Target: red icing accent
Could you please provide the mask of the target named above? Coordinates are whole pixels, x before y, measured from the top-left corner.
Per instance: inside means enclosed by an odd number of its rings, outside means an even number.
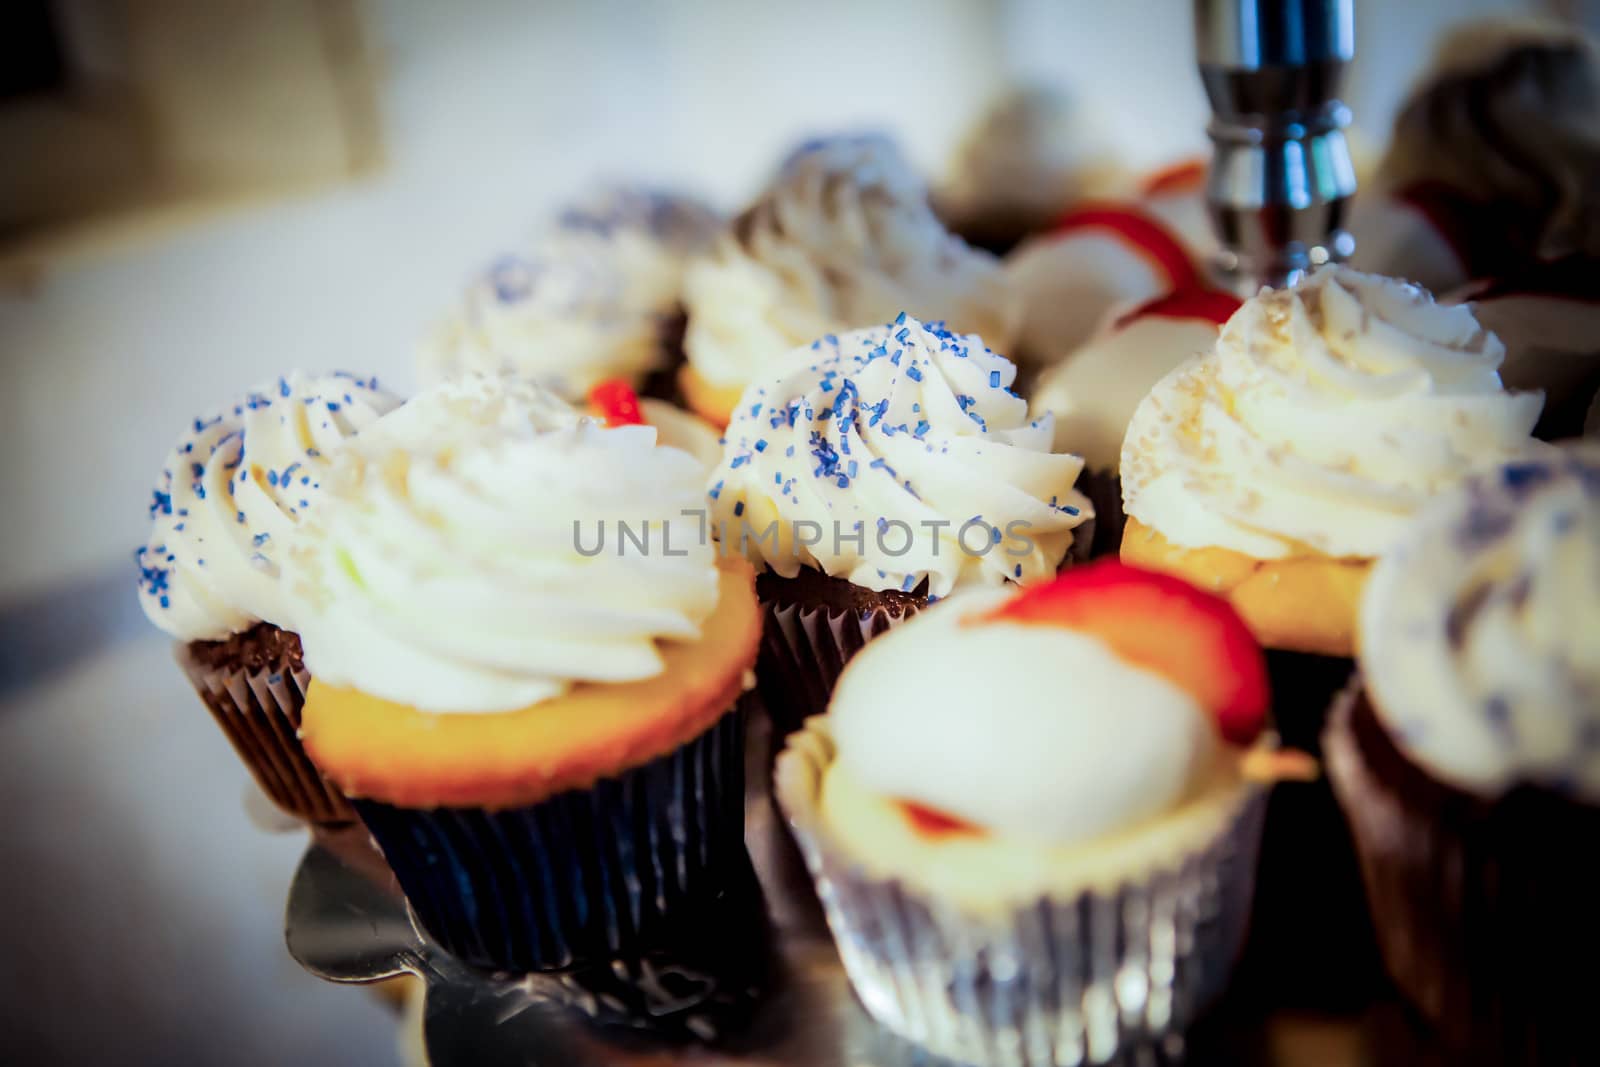
[[[1176,195],[1196,191],[1204,187],[1208,165],[1206,158],[1197,158],[1180,161],[1162,168],[1146,176],[1140,187],[1140,197],[1149,198]]]
[[[1149,301],[1131,310],[1116,321],[1115,327],[1120,329],[1141,318],[1154,317],[1202,320],[1212,322],[1220,328],[1242,306],[1242,300],[1225,291],[1194,287],[1177,290]]]
[[[611,379],[597,383],[591,389],[588,396],[589,405],[609,426],[642,425],[645,421],[642,415],[637,394],[623,379]]]
[[[955,835],[976,835],[984,833],[979,827],[943,812],[914,802],[902,800],[898,802],[903,812],[914,831],[927,837],[939,837]]]
[[[1185,247],[1164,226],[1130,204],[1104,203],[1075,208],[1059,219],[1050,230],[1052,234],[1059,236],[1082,230],[1097,229],[1109,232],[1136,248],[1167,282],[1167,287],[1172,289],[1183,288],[1196,284],[1200,277]]]
[[[1123,661],[1159,673],[1188,692],[1214,714],[1221,736],[1234,744],[1248,744],[1261,733],[1270,701],[1264,655],[1249,629],[1225,599],[1195,587],[1177,577],[1130,566],[1113,558],[1067,570],[1049,583],[1029,587],[977,621],[996,619],[1018,623],[1054,625],[1085,632],[1107,643]]]

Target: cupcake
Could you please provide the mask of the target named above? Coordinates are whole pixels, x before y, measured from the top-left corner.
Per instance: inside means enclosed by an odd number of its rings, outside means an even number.
[[[373,379],[293,372],[247,394],[240,402],[194,420],[169,457],[149,507],[154,526],[148,543],[137,551],[140,603],[150,620],[176,640],[176,659],[263,791],[284,812],[317,823],[345,822],[353,816],[340,795],[326,784],[304,753],[297,735],[308,677],[281,568],[285,552],[300,523],[321,498],[326,469],[345,441],[399,403]]]
[[[954,330],[978,333],[1003,350],[1008,348],[1018,310],[994,256],[971,248],[947,232],[932,211],[925,188],[891,142],[879,137],[825,139],[803,146],[792,155],[760,199],[735,219],[710,253],[691,264],[685,288],[687,365],[682,376],[683,392],[692,408],[717,425],[726,425],[746,385],[768,374],[768,364],[818,337],[887,321],[901,311],[948,322]]]
[[[1497,373],[1505,348],[1466,308],[1437,305],[1425,291],[1399,281],[1336,267],[1319,270],[1297,287],[1262,291],[1228,320],[1213,351],[1186,361],[1157,383],[1132,417],[1122,452],[1121,475],[1127,519],[1121,553],[1126,562],[1176,573],[1205,588],[1227,595],[1265,646],[1335,656],[1351,654],[1357,603],[1370,565],[1429,496],[1460,481],[1470,468],[1518,456],[1538,446],[1529,435],[1542,407],[1539,393],[1507,393]]]
[[[1500,375],[1508,388],[1541,389],[1546,395],[1545,411],[1535,431],[1540,437],[1551,440],[1580,435],[1588,407],[1600,387],[1600,260],[1575,256],[1539,264],[1496,279],[1474,283],[1455,295],[1457,300],[1470,301],[1477,318],[1503,341],[1507,351]]]
[[[1048,232],[1027,241],[1006,259],[1006,276],[1022,300],[1022,323],[1017,346],[1021,360],[1043,367],[1053,366],[1086,342],[1114,307],[1138,305],[1175,291],[1203,286],[1199,266],[1215,241],[1207,227],[1195,227],[1196,218],[1205,219],[1202,191],[1185,185],[1186,177],[1182,174],[1166,183],[1154,182],[1148,195],[1124,201],[1110,200],[1081,204],[1057,220]]]
[[[1079,200],[1106,192],[1120,177],[1114,153],[1102,131],[1094,129],[1090,114],[1057,89],[1034,86],[1014,89],[997,100],[963,139],[950,169],[935,198],[936,208],[952,230],[973,245],[1003,254],[1028,235],[1044,229]]]
[[[693,199],[626,187],[606,189],[562,212],[517,251],[499,257],[473,279],[455,310],[425,338],[418,353],[420,377],[431,384],[470,370],[493,374],[509,371],[538,380],[571,400],[580,400],[597,381],[619,377],[664,397],[681,358],[683,279],[689,258],[709,246],[721,226],[716,214]]]
[[[311,758],[351,801],[387,859],[420,924],[446,950],[474,965],[521,972],[634,954],[662,935],[677,909],[715,894],[744,861],[742,723],[734,708],[756,655],[761,621],[748,564],[719,558],[688,513],[701,504],[703,469],[688,453],[658,445],[649,426],[604,426],[516,379],[471,378],[434,388],[376,425],[365,440],[341,456],[320,515],[299,541],[292,564],[307,661],[314,675],[301,732]]]
[[[1035,1065],[1104,1063],[1144,1045],[1168,1047],[1226,986],[1248,916],[1263,796],[1251,772],[1268,696],[1260,649],[1226,602],[1175,579],[1104,560],[1019,593],[998,588],[960,593],[870,646],[844,673],[828,709],[791,738],[776,767],[775,793],[806,858],[851,984],[868,1012],[886,1027],[954,1062]]]
[[[1354,834],[1379,942],[1390,975],[1464,1062],[1546,1064],[1592,1063],[1591,989],[1571,968],[1600,952],[1600,922],[1593,913],[1600,877],[1590,846],[1600,835],[1600,451],[1586,443],[1476,475],[1423,510],[1373,569],[1361,610],[1360,676],[1335,704],[1324,745],[1329,775]]]
[[[1029,419],[1026,402],[1009,390],[1016,368],[973,336],[962,336],[903,314],[887,326],[825,337],[781,360],[785,368],[748,388],[727,431],[724,458],[709,485],[710,509],[724,553],[744,553],[763,569],[756,583],[767,619],[757,678],[763,700],[781,733],[824,704],[840,669],[867,641],[959,587],[1039,583],[1055,573],[1092,510],[1072,486],[1083,464],[1077,456],[1051,453],[1051,418]]]
[[[1580,30],[1552,21],[1498,18],[1464,23],[1441,41],[1430,68],[1398,112],[1390,145],[1370,189],[1358,198],[1351,229],[1357,241],[1353,263],[1387,273],[1404,275],[1441,293],[1474,278],[1499,276],[1540,259],[1600,250],[1600,52]]]

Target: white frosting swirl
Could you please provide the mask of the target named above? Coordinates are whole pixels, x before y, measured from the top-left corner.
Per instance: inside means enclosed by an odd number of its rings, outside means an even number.
[[[1464,307],[1438,306],[1426,292],[1402,282],[1341,268],[1324,268],[1296,287],[1261,293],[1230,318],[1213,352],[1187,361],[1159,382],[1136,411],[1123,446],[1121,468],[1126,512],[1182,547],[1225,547],[1262,560],[1313,552],[1336,557],[1371,558],[1383,552],[1426,498],[1458,482],[1470,469],[1517,456],[1537,447],[1529,435],[1541,409],[1542,394],[1505,392],[1497,372],[1504,348]]]
[[[714,517],[728,526],[723,542],[731,550],[743,539],[747,553],[785,577],[808,565],[868,589],[912,590],[927,578],[929,594],[942,597],[963,583],[1030,582],[1053,576],[1070,545],[1072,530],[1092,514],[1088,501],[1071,488],[1083,465],[1077,456],[1051,453],[1052,418],[1029,421],[1026,402],[1010,391],[1016,368],[973,336],[963,337],[903,315],[887,326],[828,336],[783,358],[784,370],[746,390],[727,432],[725,458],[711,480]],[[820,541],[804,545],[800,522],[812,523]],[[759,538],[776,521],[775,538]]]
[[[141,604],[149,619],[180,641],[221,640],[263,621],[294,630],[287,591],[279,576],[282,555],[301,518],[320,498],[327,469],[342,442],[400,403],[374,380],[338,373],[315,375],[293,372],[254,390],[233,406],[195,420],[169,457],[149,510],[154,524],[149,542],[137,551]]]
[[[684,272],[689,258],[710,245],[719,227],[715,214],[692,200],[631,189],[615,189],[568,209],[519,251],[499,257],[471,282],[457,309],[424,340],[419,353],[420,376],[428,384],[471,370],[493,373],[511,371],[541,380],[570,396],[580,396],[595,382],[617,376],[635,381],[662,362],[664,327],[680,307]]]
[[[301,625],[308,665],[319,679],[433,712],[487,712],[520,709],[562,694],[578,682],[622,682],[653,676],[663,668],[658,641],[694,640],[716,602],[718,579],[713,546],[699,534],[703,468],[684,451],[657,446],[655,430],[644,426],[604,428],[522,381],[501,381],[498,390],[479,379],[436,387],[342,455],[328,498],[294,551],[295,591],[307,604]]]
[[[1108,646],[1093,636],[1060,627],[967,621],[1007,599],[999,590],[962,593],[879,637],[851,661],[840,679],[828,710],[841,768],[877,795],[923,804],[1003,836],[1061,846],[1128,828],[1175,809],[1198,789],[1221,749],[1216,730],[1196,700],[1169,680],[1123,662]],[[1011,669],[977,672],[973,663],[1011,664]],[[1043,702],[1042,694],[1071,694]]]
[[[689,319],[684,347],[697,375],[716,386],[741,387],[761,375],[767,362],[816,337],[888,320],[903,310],[979,334],[1002,348],[1008,347],[1020,311],[993,256],[973,249],[944,229],[928,204],[926,190],[892,144],[883,138],[837,138],[805,146],[793,155],[762,198],[737,219],[710,255],[691,264],[684,288]]]
[[[1365,592],[1360,623],[1360,662],[1375,710],[1400,749],[1435,776],[1461,788],[1492,796],[1523,782],[1568,790],[1589,804],[1600,803],[1600,449],[1588,443],[1555,450],[1548,456],[1480,474],[1427,507],[1398,544],[1375,565]]]

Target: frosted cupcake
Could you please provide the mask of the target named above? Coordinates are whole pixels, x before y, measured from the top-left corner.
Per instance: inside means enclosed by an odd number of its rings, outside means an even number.
[[[1543,259],[1575,254],[1600,255],[1600,53],[1582,31],[1552,20],[1493,18],[1463,23],[1442,39],[1429,68],[1397,114],[1390,145],[1371,186],[1357,200],[1352,225],[1356,265],[1410,278],[1441,293],[1474,278],[1499,277]]]
[[[1051,453],[1051,418],[1028,419],[1026,402],[1009,390],[1016,368],[973,336],[962,336],[904,315],[885,326],[823,338],[781,360],[785,368],[747,390],[727,431],[724,460],[710,481],[710,508],[724,552],[746,554],[763,569],[757,585],[768,618],[758,677],[762,696],[781,731],[824,704],[840,669],[866,641],[962,586],[1029,584],[1050,578],[1064,561],[1077,530],[1092,516],[1086,500],[1072,488],[1083,464],[1077,456]]]
[[[686,902],[716,893],[743,856],[742,723],[734,708],[756,654],[761,622],[747,563],[719,558],[687,512],[701,504],[703,469],[689,454],[659,445],[649,426],[605,427],[516,380],[466,379],[418,396],[343,455],[318,521],[306,530],[292,560],[307,660],[315,676],[306,703],[302,737],[314,762],[349,797],[385,855],[423,928],[457,957],[484,967],[525,971],[629,954],[649,946]]]
[[[711,253],[690,266],[685,295],[688,317],[683,392],[692,408],[718,425],[726,425],[746,385],[766,375],[770,362],[818,337],[887,321],[901,311],[950,323],[952,329],[979,334],[1006,351],[1015,325],[1016,305],[1002,279],[998,261],[948,233],[929,207],[926,189],[889,141],[875,137],[829,139],[808,144],[793,154],[761,198],[736,219]]]
[[[315,822],[340,822],[353,816],[337,791],[329,788],[304,754],[297,736],[308,677],[281,568],[290,540],[323,493],[323,481],[333,456],[346,440],[400,403],[373,380],[342,374],[310,375],[293,371],[218,412],[197,418],[170,454],[149,508],[153,526],[149,542],[137,551],[140,603],[150,620],[175,639],[177,661],[263,791],[285,812]]]
[[[425,338],[418,353],[420,377],[429,384],[466,372],[515,373],[541,382],[571,400],[579,400],[598,381],[618,377],[660,395],[681,355],[683,279],[689,257],[709,247],[721,222],[708,208],[688,198],[624,187],[607,189],[561,213],[517,250],[499,257],[473,279],[454,311]]]
[[[1160,381],[1135,412],[1123,447],[1121,469],[1126,516],[1122,559],[1173,573],[1228,597],[1267,647],[1344,657],[1351,653],[1357,604],[1371,562],[1393,541],[1422,503],[1477,468],[1539,448],[1529,435],[1541,409],[1539,393],[1507,393],[1497,373],[1504,346],[1463,307],[1445,307],[1412,285],[1343,268],[1327,268],[1293,288],[1262,292],[1230,319],[1211,353],[1191,358]]]
[[[1072,570],[1033,590],[979,590],[955,596],[874,644],[845,670],[826,715],[810,719],[777,761],[775,792],[806,857],[851,983],[870,1015],[898,1033],[955,1062],[1036,1065],[1098,1063],[1180,1033],[1226,986],[1249,911],[1263,797],[1249,766],[1268,700],[1261,651],[1225,601],[1170,578],[1107,561]]]
[[[1591,846],[1600,834],[1600,451],[1587,444],[1483,473],[1431,503],[1373,569],[1361,610],[1360,680],[1335,704],[1324,745],[1329,775],[1354,832],[1379,941],[1390,973],[1400,988],[1442,1032],[1449,1045],[1475,1062],[1575,1064],[1592,1060],[1592,992],[1570,967],[1600,951],[1600,920],[1593,914],[1600,881]]]

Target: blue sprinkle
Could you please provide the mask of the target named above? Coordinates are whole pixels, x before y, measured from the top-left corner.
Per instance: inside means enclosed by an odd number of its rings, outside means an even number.
[[[920,370],[915,364],[911,364],[907,370],[907,375],[914,381],[920,382],[924,379]]]
[[[721,479],[710,489],[708,496],[713,500],[717,500],[723,487],[724,483]]]
[[[285,378],[280,377],[279,382],[279,396],[286,398],[291,395],[291,390],[289,384]]]
[[[768,442],[764,439],[758,439],[755,444],[754,447],[757,452],[764,452],[768,446]]]
[[[905,311],[901,311],[891,325],[902,325],[906,322],[907,316]]]
[[[163,593],[160,597],[159,601],[160,605],[163,609],[170,607],[170,600],[167,594]]]
[[[930,429],[930,423],[926,420],[920,420],[913,431],[913,436],[919,439],[923,437]]]
[[[735,503],[733,511],[734,516],[737,517],[742,516],[744,511],[744,503],[742,500]]]
[[[795,446],[791,445],[786,448],[785,453],[786,457],[793,457],[795,453]]]
[[[764,404],[758,402],[753,404],[749,410],[749,415],[752,419],[758,416]]]
[[[734,458],[731,462],[730,469],[737,469],[744,465],[748,461],[748,457],[743,455],[734,457]]]
[[[1014,569],[1014,577],[1019,580],[1022,576],[1022,568],[1021,564],[1017,564]]]
[[[915,575],[907,575],[902,584],[902,591],[909,592],[914,588],[915,582]]]
[[[990,372],[989,383],[991,388],[997,388],[1000,386],[1001,378],[1001,371],[995,370]]]
[[[254,547],[259,547],[266,543],[270,538],[270,534],[266,532],[262,532],[253,537],[252,542]]]

